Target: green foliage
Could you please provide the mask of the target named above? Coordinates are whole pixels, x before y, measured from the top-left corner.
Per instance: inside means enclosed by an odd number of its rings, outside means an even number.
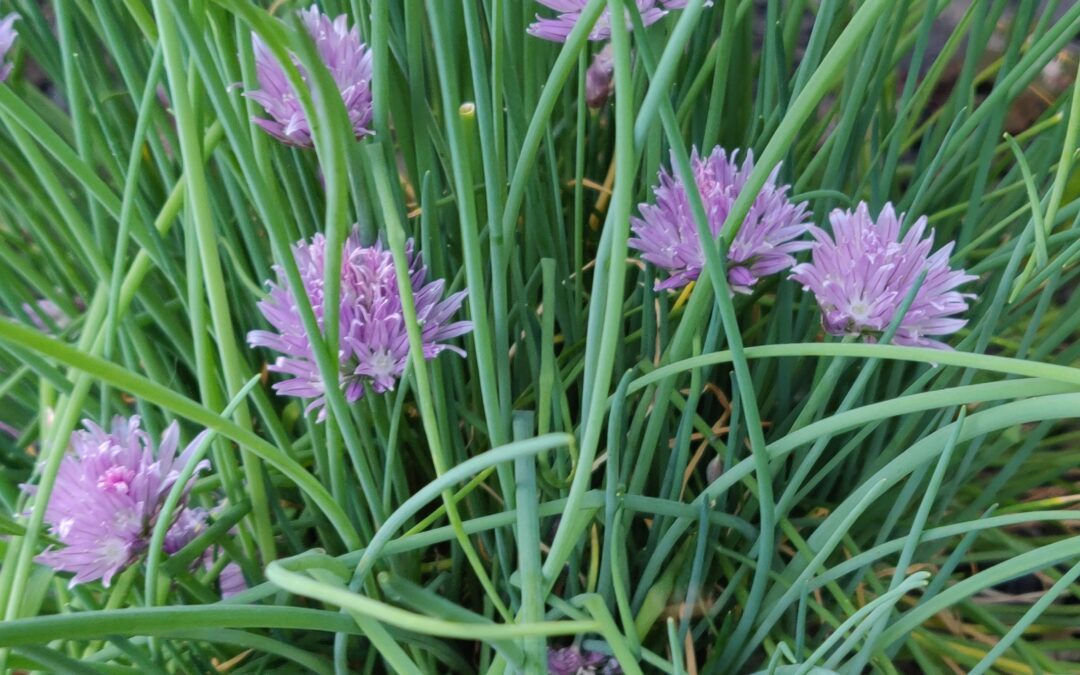
[[[1077,176],[1080,82],[1031,99],[1046,69],[1080,33],[1080,3],[974,0],[943,43],[936,38],[947,0],[694,1],[647,29],[628,0],[591,0],[563,46],[525,34],[539,3],[517,0],[324,0],[324,10],[354,16],[374,56],[374,136],[356,141],[329,75],[291,14],[299,2],[126,0],[119,2],[0,0],[0,14],[20,12],[14,72],[0,92],[0,418],[14,433],[0,436],[0,662],[11,669],[82,672],[546,672],[546,647],[573,644],[614,655],[627,673],[989,672],[1069,672],[1075,653],[1080,541],[1075,532],[1076,413],[1080,408],[1080,236]],[[822,225],[830,209],[863,200],[929,216],[938,244],[957,241],[952,264],[979,275],[966,325],[949,353],[823,337],[814,298],[783,277],[766,278],[749,297],[729,294],[722,252],[775,165]],[[289,245],[318,231],[328,237],[331,271],[354,224],[362,239],[387,243],[406,290],[405,239],[413,237],[433,275],[468,293],[467,358],[423,359],[416,313],[407,313],[412,361],[397,390],[350,403],[331,387],[324,424],[269,389],[264,352],[247,348],[243,334],[265,325],[256,307],[275,264],[299,286]],[[188,437],[209,428],[212,472],[197,479],[193,500],[218,510],[210,528],[174,557],[151,552],[112,583],[74,587],[32,560],[51,541],[42,516],[71,433],[82,417],[100,421],[138,413],[153,436],[177,418]],[[700,280],[679,296],[653,290],[656,273],[627,250],[630,222],[662,165],[688,176],[690,149],[751,148],[759,161]],[[252,31],[277,54],[295,53],[314,90],[302,98],[315,134],[313,151],[282,146],[248,120],[263,112],[241,94],[255,84]],[[613,25],[615,97],[597,112],[583,101],[591,25],[604,9],[630,7],[631,25]],[[323,335],[309,306],[300,308],[325,380],[337,380],[335,302]],[[211,547],[242,566],[250,589],[219,601],[216,567],[191,567]],[[26,303],[54,301],[72,323],[35,330]],[[1036,582],[1016,604],[996,602],[1015,580]],[[340,294],[340,277],[327,274],[326,295]]]

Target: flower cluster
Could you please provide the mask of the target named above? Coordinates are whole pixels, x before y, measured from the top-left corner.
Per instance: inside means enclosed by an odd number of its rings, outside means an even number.
[[[549,675],[620,675],[623,671],[616,659],[599,652],[583,651],[573,646],[568,647],[548,649],[548,669]]]
[[[791,267],[795,262],[793,253],[809,248],[810,244],[799,239],[807,230],[805,205],[795,205],[787,198],[788,186],[776,186],[777,167],[757,197],[727,252],[729,284],[734,291],[748,294],[759,279]],[[633,219],[632,230],[635,235],[629,242],[630,246],[642,252],[643,259],[665,270],[670,278],[656,284],[657,290],[679,288],[698,278],[705,264],[705,254],[692,213],[685,184],[661,169],[658,186],[654,190],[656,204],[640,204],[641,218]],[[736,152],[729,157],[723,149],[717,148],[703,160],[694,149],[692,166],[697,187],[702,199],[711,233],[714,238],[721,234],[732,206],[743,189],[754,166],[752,154],[748,153],[741,167],[736,162]]]
[[[885,330],[922,272],[926,274],[893,339],[897,344],[947,349],[944,343],[933,338],[956,333],[967,322],[954,316],[966,310],[970,296],[955,289],[976,277],[948,267],[951,243],[931,255],[933,233],[923,239],[927,219],[921,217],[901,239],[900,222],[891,205],[886,205],[876,222],[870,217],[867,205],[861,202],[855,212],[836,211],[830,216],[834,237],[808,223],[806,204],[795,204],[788,198],[789,187],[776,184],[777,166],[755,199],[727,251],[728,281],[733,292],[750,293],[760,279],[794,267],[796,252],[812,248],[812,262],[795,266],[790,277],[814,293],[823,311],[822,324],[828,334],[858,335],[872,341]],[[662,169],[654,193],[655,203],[639,205],[640,218],[633,218],[630,246],[640,251],[644,260],[664,270],[669,277],[656,283],[657,290],[682,288],[699,277],[706,263],[705,254],[683,182]],[[703,202],[710,232],[714,238],[721,235],[732,206],[743,190],[755,165],[750,151],[739,167],[736,154],[717,148],[704,159],[694,149],[692,164],[695,181]],[[539,17],[528,29],[535,37],[564,42],[580,17],[588,0],[537,0],[560,14],[552,19]],[[613,55],[609,44],[596,54],[585,78],[586,103],[600,108],[613,91]],[[687,0],[635,0],[644,26],[657,22],[670,10],[685,8]],[[612,15],[605,9],[589,36],[592,41],[609,39]],[[807,230],[813,233],[813,243],[802,239]]]
[[[202,438],[197,438],[178,455],[179,428],[175,421],[167,428],[156,451],[148,434],[140,428],[140,419],[136,416],[129,419],[115,417],[111,431],[106,431],[89,421],[84,421],[84,430],[76,431],[70,441],[72,453],[63,458],[45,514],[51,533],[62,544],[60,548],[50,547],[37,557],[38,561],[59,571],[74,572],[71,586],[100,579],[108,586],[113,576],[130,564],[146,550],[165,499]],[[207,512],[187,505],[186,493],[173,514],[164,544],[165,553],[175,553],[194,538],[206,525]],[[210,467],[204,459],[196,467],[197,472]],[[37,487],[25,486],[32,494]]]
[[[194,450],[194,442],[177,456],[178,428],[175,422],[167,429],[157,450],[137,417],[116,419],[110,432],[89,422],[71,437],[72,454],[63,459],[44,515],[59,546],[48,547],[36,560],[55,569],[73,573],[72,585],[100,579],[107,587],[115,575],[145,552],[165,499]],[[340,312],[340,386],[351,403],[367,392],[381,393],[393,389],[404,370],[410,353],[406,325],[392,254],[378,245],[364,248],[355,237],[348,238],[343,255]],[[276,268],[278,279],[259,308],[276,331],[252,331],[247,338],[252,345],[273,348],[283,355],[270,369],[293,376],[274,386],[280,394],[314,399],[308,409],[319,409],[323,418],[326,387],[321,380],[311,344],[303,329],[293,289],[288,288],[281,268]],[[349,28],[345,15],[332,20],[314,6],[299,13],[340,91],[357,137],[371,133],[371,57],[356,28]],[[255,119],[257,124],[282,141],[297,146],[312,146],[311,127],[283,70],[264,43],[253,37],[260,89],[246,94],[266,109],[272,119]],[[471,321],[451,321],[466,296],[465,290],[444,297],[444,280],[427,281],[427,271],[409,241],[407,252],[417,318],[422,330],[425,357],[431,360],[446,349],[464,355],[461,349],[444,342],[472,330]],[[317,234],[310,242],[300,241],[293,249],[303,282],[303,289],[322,329],[325,238]],[[205,510],[187,505],[187,487],[167,529],[163,547],[167,554],[180,550],[206,526],[209,515]],[[23,307],[33,323],[43,330],[71,322],[55,303],[43,301]],[[223,568],[219,581],[223,598],[246,588],[240,566],[230,562]],[[14,40],[14,14],[0,22],[0,61]],[[208,549],[200,564],[211,565],[217,553]],[[195,470],[209,468],[203,460]]]
[[[340,386],[349,402],[355,402],[367,391],[378,393],[392,390],[403,372],[409,355],[408,337],[392,254],[379,244],[363,247],[356,236],[346,239],[342,260],[339,329]],[[276,267],[277,283],[271,282],[269,297],[259,303],[260,311],[277,332],[257,330],[248,334],[249,345],[265,347],[282,353],[270,370],[290,375],[290,379],[274,384],[278,394],[313,399],[307,411],[320,410],[319,419],[324,419],[326,388],[315,359],[312,345],[303,328],[294,290],[290,288],[280,267]],[[422,328],[425,358],[432,359],[447,349],[464,356],[463,350],[443,341],[465,334],[473,328],[470,321],[449,321],[467,295],[464,290],[442,299],[445,283],[442,279],[426,282],[427,272],[418,255],[413,254],[411,240],[406,246],[417,318]],[[325,237],[318,233],[310,242],[302,241],[294,245],[293,252],[304,286],[303,290],[323,331],[324,299]]]
[[[760,279],[792,267],[792,278],[814,293],[823,312],[822,325],[829,334],[863,336],[871,342],[886,329],[923,271],[925,276],[893,339],[897,344],[922,347],[949,348],[936,338],[957,332],[966,322],[954,316],[966,310],[970,296],[955,289],[976,277],[949,267],[952,242],[932,254],[933,232],[925,237],[927,218],[919,218],[905,234],[901,232],[902,217],[887,203],[876,221],[870,216],[868,205],[860,203],[854,212],[835,210],[831,215],[832,235],[808,223],[806,206],[790,202],[787,186],[776,185],[777,166],[760,192],[727,251],[728,281],[734,291],[748,294]],[[705,265],[705,256],[692,214],[685,184],[661,169],[659,185],[654,189],[655,204],[640,204],[641,218],[633,218],[630,246],[642,252],[642,258],[667,272],[668,279],[656,282],[657,290],[681,288],[699,277]],[[732,206],[746,184],[754,164],[750,154],[739,168],[735,155],[718,148],[702,160],[694,149],[692,166],[713,238],[721,235]],[[796,265],[794,254],[810,248],[812,262]],[[801,239],[809,230],[814,241]]]
[[[832,235],[816,227],[810,228],[814,239],[811,262],[798,265],[792,271],[792,278],[814,293],[821,308],[823,326],[829,334],[865,336],[871,342],[887,328],[922,273],[925,277],[900,323],[892,341],[909,346],[947,348],[945,344],[932,338],[955,333],[967,322],[954,316],[967,310],[967,299],[974,296],[960,293],[955,289],[977,277],[950,268],[948,262],[953,246],[952,241],[932,254],[933,231],[926,236],[927,220],[922,216],[904,233],[900,232],[904,214],[897,215],[891,204],[886,204],[875,223],[865,203],[860,203],[854,212],[837,209],[830,214]]]
[[[359,31],[355,26],[350,29],[345,14],[332,19],[313,5],[309,9],[300,11],[303,23],[313,40],[321,59],[331,74],[340,92],[356,138],[371,134],[372,104],[371,80],[372,76],[371,53],[360,38]],[[247,96],[263,107],[272,119],[254,117],[253,122],[284,143],[301,147],[312,147],[311,127],[297,94],[286,76],[284,69],[261,39],[254,35],[252,39],[255,57],[257,77],[260,89],[246,92]],[[294,55],[293,60],[306,84],[309,76]]]
[[[4,63],[7,53],[11,49],[18,34],[14,27],[15,22],[19,19],[18,14],[12,13],[0,20],[0,82],[4,82],[12,69],[12,65]]]

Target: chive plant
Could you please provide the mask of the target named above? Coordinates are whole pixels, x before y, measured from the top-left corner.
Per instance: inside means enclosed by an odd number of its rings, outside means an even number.
[[[992,0],[880,0],[324,0],[320,2],[0,0],[0,668],[60,672],[742,673],[1069,672],[1080,644],[1075,625],[1080,561],[1075,502],[1080,376],[1080,266],[1080,79],[1076,78],[1080,3]]]

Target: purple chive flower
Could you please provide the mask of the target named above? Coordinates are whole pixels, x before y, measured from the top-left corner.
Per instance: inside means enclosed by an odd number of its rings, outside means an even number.
[[[582,12],[589,0],[536,0],[540,3],[560,13],[556,18],[544,18],[537,14],[537,21],[529,26],[528,31],[531,35],[547,40],[564,43],[581,16]],[[636,0],[636,5],[641,17],[643,25],[648,26],[662,19],[666,15],[666,11],[658,5],[658,0]],[[611,19],[610,10],[605,9],[597,21],[588,37],[589,40],[598,41],[609,39],[611,35]],[[628,14],[625,21],[628,29],[633,25]]]
[[[897,215],[891,204],[886,204],[875,222],[865,202],[861,202],[854,212],[837,209],[830,214],[833,236],[816,227],[809,228],[814,238],[811,262],[798,265],[792,270],[792,278],[814,293],[821,308],[823,328],[831,335],[861,335],[871,343],[886,329],[921,273],[925,270],[926,276],[893,338],[893,342],[900,345],[949,349],[947,345],[930,337],[952,334],[965,325],[966,321],[952,316],[967,310],[967,299],[975,296],[955,290],[961,285],[978,277],[950,268],[948,263],[954,244],[950,242],[932,254],[933,230],[924,238],[928,220],[922,216],[901,236],[903,214]]]
[[[611,45],[607,44],[598,52],[594,56],[591,64],[586,73],[586,102],[590,108],[601,108],[614,91],[614,72],[613,49]]]
[[[797,240],[807,229],[805,204],[792,204],[788,197],[788,186],[776,186],[777,166],[757,197],[727,252],[728,280],[733,291],[748,294],[760,278],[777,273],[795,264],[793,253],[809,248],[810,243]],[[632,230],[635,236],[628,245],[642,252],[642,259],[668,271],[668,280],[656,283],[656,290],[680,288],[697,279],[705,266],[705,256],[691,210],[685,185],[661,168],[658,185],[654,190],[656,204],[640,204],[641,218],[632,218]],[[736,164],[737,150],[729,156],[718,146],[710,155],[702,160],[694,148],[691,163],[712,235],[716,238],[722,232],[730,209],[742,190],[753,168],[753,157],[750,151],[741,168]]]
[[[595,674],[610,675],[622,674],[622,670],[616,659],[599,652],[583,651],[573,646],[562,648],[548,648],[548,669],[549,675],[576,675],[580,674],[591,675]]]
[[[393,389],[404,370],[409,354],[409,345],[392,254],[379,244],[363,247],[354,235],[346,239],[343,256],[340,308],[340,386],[349,402],[355,402],[367,392],[382,393]],[[309,341],[302,325],[295,298],[280,267],[275,267],[277,282],[271,282],[269,296],[259,303],[259,309],[276,332],[258,330],[248,333],[248,343],[254,347],[267,347],[283,354],[269,369],[292,377],[273,386],[278,394],[313,399],[306,411],[320,409],[319,420],[325,419],[325,388]],[[461,291],[442,299],[445,283],[442,279],[426,282],[427,271],[409,240],[407,250],[417,316],[423,332],[424,356],[431,360],[446,349],[464,356],[464,350],[442,342],[472,330],[472,323],[467,321],[449,322],[468,293]],[[323,287],[326,239],[318,233],[310,243],[302,241],[294,245],[293,252],[307,295],[319,324],[323,328]]]
[[[341,93],[352,127],[357,138],[373,133],[369,126],[372,118],[372,94],[371,90],[372,68],[371,53],[361,40],[357,27],[348,28],[348,18],[344,14],[332,20],[313,4],[308,10],[299,10],[303,22],[315,43],[319,55],[329,70]],[[254,33],[252,37],[259,90],[246,92],[247,96],[263,107],[272,119],[253,118],[253,122],[286,144],[302,147],[313,147],[310,125],[298,98],[282,67],[267,46]],[[294,55],[293,60],[306,84],[309,77]]]
[[[163,550],[167,553],[172,554],[178,552],[189,542],[204,531],[207,527],[208,513],[205,509],[194,507],[188,507],[174,515],[173,522],[169,529],[167,530],[163,544]],[[177,467],[177,473],[182,469],[182,465]],[[206,463],[207,469],[210,464]]]
[[[0,82],[5,81],[12,68],[12,64],[5,64],[4,61],[9,50],[11,49],[18,34],[14,27],[15,22],[19,19],[18,14],[12,13],[0,20]]]
[[[198,437],[178,455],[179,426],[174,422],[167,428],[156,451],[148,434],[139,428],[140,419],[135,415],[129,419],[115,417],[112,430],[107,432],[90,421],[84,421],[85,430],[76,431],[71,438],[71,454],[63,458],[45,514],[53,536],[63,545],[59,548],[48,547],[36,560],[58,571],[74,572],[70,586],[100,579],[108,587],[113,576],[131,563],[146,549],[163,502],[200,441]],[[202,509],[186,507],[186,495],[175,511],[163,546],[167,553],[175,553],[204,528],[206,515]],[[203,459],[197,466],[198,471],[209,468],[209,463]],[[36,492],[36,486],[26,486],[27,491]]]

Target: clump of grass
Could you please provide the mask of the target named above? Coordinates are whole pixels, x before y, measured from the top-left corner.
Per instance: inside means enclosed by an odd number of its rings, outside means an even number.
[[[125,0],[121,3],[0,1],[0,17],[17,12],[0,100],[0,529],[0,661],[5,669],[59,671],[563,672],[578,668],[667,673],[1068,672],[1080,646],[1069,598],[1080,592],[1080,539],[1075,532],[1075,414],[1080,407],[1077,156],[1080,110],[1077,79],[1047,88],[1044,74],[1077,70],[1066,49],[1080,34],[1080,4],[973,1],[940,43],[946,0],[644,2],[583,0],[553,33],[551,2],[327,0],[317,6],[345,32],[295,2]],[[179,422],[183,446],[207,430],[137,526],[139,541],[108,582],[72,577],[45,552],[73,544],[47,507],[70,490],[62,467],[78,423],[136,416],[152,440]],[[804,229],[827,235],[835,208],[914,236],[905,258],[917,266],[872,318],[867,307],[825,317],[833,297],[806,280],[819,260]],[[724,200],[703,189],[701,161],[718,147],[755,156]],[[762,221],[761,200],[781,194],[792,230],[741,258],[737,249]],[[679,268],[641,242],[677,232],[694,262]],[[109,481],[85,486],[103,500],[135,483],[115,457]],[[923,216],[941,254],[924,267]],[[303,360],[301,372],[275,361],[278,352]],[[185,511],[199,519],[168,540]]]

